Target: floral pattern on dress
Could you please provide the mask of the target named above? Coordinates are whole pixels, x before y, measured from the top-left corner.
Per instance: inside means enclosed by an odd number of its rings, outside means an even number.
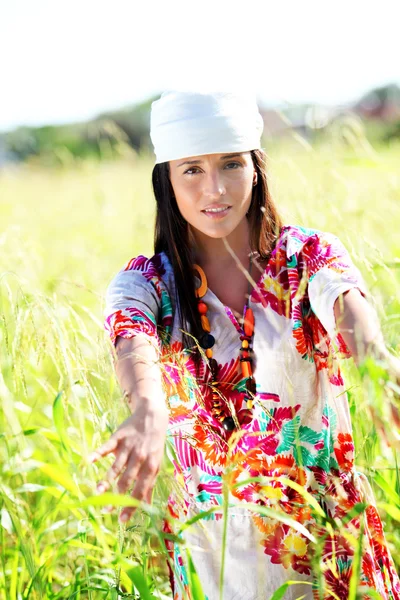
[[[293,572],[311,577],[314,598],[322,585],[322,598],[330,600],[347,599],[356,551],[342,527],[356,539],[361,535],[360,585],[377,591],[384,599],[400,600],[400,584],[367,480],[357,472],[354,462],[354,446],[344,382],[338,359],[349,357],[350,353],[341,335],[331,333],[333,302],[339,294],[356,286],[365,294],[365,284],[341,241],[330,233],[288,224],[282,230],[267,265],[250,297],[255,319],[254,353],[256,360],[255,376],[257,384],[253,411],[247,409],[245,399],[245,381],[242,377],[238,357],[240,329],[229,308],[225,306],[208,290],[205,298],[213,334],[225,343],[216,346],[214,356],[219,365],[219,388],[226,413],[233,415],[240,427],[239,434],[225,431],[211,412],[212,399],[210,371],[204,361],[197,382],[193,360],[183,346],[174,313],[175,299],[168,295],[169,284],[173,285],[172,267],[165,253],[132,259],[109,285],[105,315],[105,328],[114,344],[117,336],[130,337],[141,331],[156,340],[161,352],[164,388],[170,416],[167,447],[174,448],[170,455],[180,492],[171,491],[168,506],[169,514],[177,523],[200,511],[222,506],[224,482],[229,481],[229,501],[238,506],[259,506],[259,513],[253,511],[251,519],[260,537],[260,546],[272,573]],[[186,564],[178,543],[166,542],[174,568],[169,573],[175,600],[182,600],[184,591],[190,596]],[[222,510],[206,517],[211,536],[214,524],[222,519]],[[284,337],[291,351],[285,352],[268,342]],[[321,577],[313,576],[316,550],[320,552],[318,561]],[[276,518],[263,514],[262,509],[275,511]],[[172,532],[171,525],[165,521],[165,532]],[[366,508],[358,514],[356,508],[364,503]],[[160,329],[168,334],[160,337]],[[221,329],[212,329],[217,322]]]

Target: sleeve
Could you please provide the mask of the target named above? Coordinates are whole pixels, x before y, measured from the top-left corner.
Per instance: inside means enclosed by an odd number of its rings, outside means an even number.
[[[150,342],[161,348],[161,341],[158,335],[157,327],[161,306],[160,290],[151,279],[147,277],[145,272],[130,268],[134,261],[130,261],[126,267],[117,273],[108,286],[106,292],[104,316],[104,326],[114,346],[117,336],[131,338],[140,332],[146,334]]]
[[[365,298],[369,300],[369,292],[360,271],[353,262],[348,251],[337,236],[327,232],[320,232],[310,238],[303,249],[303,256],[308,273],[308,294],[311,308],[331,338],[337,336],[337,329],[334,311],[334,305],[337,297],[352,288],[357,288]]]

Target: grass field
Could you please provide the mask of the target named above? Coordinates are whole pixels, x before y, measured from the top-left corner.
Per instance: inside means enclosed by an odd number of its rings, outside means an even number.
[[[118,524],[117,513],[105,514],[100,506],[111,502],[94,496],[95,486],[111,460],[89,465],[85,461],[90,451],[106,440],[128,414],[114,375],[111,350],[102,325],[103,298],[108,282],[131,256],[152,253],[154,205],[151,188],[152,159],[130,155],[114,160],[80,162],[68,159],[57,169],[34,164],[4,168],[0,173],[0,400],[1,523],[0,530],[0,599],[111,599],[170,595],[158,532],[171,474],[168,464],[164,469],[165,477],[159,477],[154,496],[154,513],[137,511],[127,530]],[[299,138],[268,149],[271,192],[286,222],[337,233],[361,270],[373,296],[388,347],[400,353],[400,146],[372,148],[365,140],[353,146],[326,144],[314,148]],[[356,464],[367,475],[376,494],[387,537],[396,565],[400,567],[400,438],[386,408],[385,371],[378,365],[369,365],[365,377],[349,359],[342,365],[347,379],[356,446]],[[371,420],[371,406],[384,425],[384,430]],[[194,598],[201,598],[201,592],[194,590]]]

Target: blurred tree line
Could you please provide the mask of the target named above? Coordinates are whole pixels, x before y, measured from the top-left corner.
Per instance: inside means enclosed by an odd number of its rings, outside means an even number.
[[[88,122],[56,126],[48,125],[40,127],[20,127],[10,132],[0,134],[0,164],[9,160],[23,161],[37,157],[54,162],[64,161],[66,157],[77,158],[95,157],[99,159],[105,156],[114,157],[124,153],[128,147],[135,152],[146,150],[153,152],[149,135],[151,103],[160,96],[157,95],[140,104],[124,109],[103,113]],[[400,139],[400,88],[395,83],[371,91],[348,109],[362,119],[367,139],[372,143],[389,143],[394,139]],[[302,130],[307,130],[307,137],[312,142],[314,134],[305,123]],[[321,129],[314,135],[320,139]],[[331,123],[335,118],[335,111],[333,111]]]
[[[89,157],[102,158],[107,152],[110,156],[117,154],[121,145],[127,144],[135,151],[151,148],[149,135],[150,123],[150,113],[151,103],[158,97],[153,97],[138,105],[125,109],[100,114],[94,119],[88,122],[53,126],[30,127],[24,126],[0,135],[0,148],[14,160],[23,161],[31,157],[45,157],[49,158],[54,155],[84,158]]]

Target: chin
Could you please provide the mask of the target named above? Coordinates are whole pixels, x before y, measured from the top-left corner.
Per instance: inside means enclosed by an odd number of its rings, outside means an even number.
[[[204,232],[204,235],[206,235],[211,238],[216,239],[221,239],[228,236],[231,232],[229,229],[228,231],[216,232]]]
[[[204,228],[196,227],[192,225],[193,229],[194,229],[204,235],[214,239],[218,239],[226,237],[230,235],[234,231],[236,227],[219,226],[215,226],[211,228]]]
[[[240,225],[241,221],[246,219],[245,213],[240,221],[232,223],[223,222],[212,224],[208,227],[204,227],[204,222],[201,227],[199,223],[195,224],[190,222],[191,227],[198,232],[211,238],[218,239],[229,236],[236,228]]]

